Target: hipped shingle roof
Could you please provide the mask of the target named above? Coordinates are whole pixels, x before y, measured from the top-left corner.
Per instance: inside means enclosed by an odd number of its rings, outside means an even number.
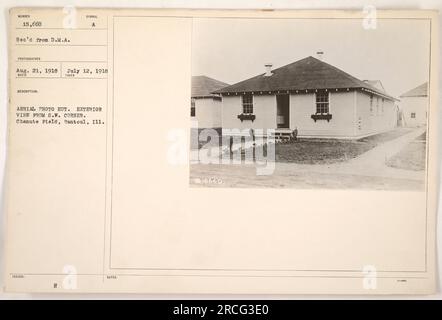
[[[269,92],[284,91],[322,89],[364,89],[390,99],[394,100],[395,98],[367,83],[354,77],[347,73],[329,64],[310,56],[272,71],[272,75],[266,77],[264,73],[254,77],[223,88],[214,92],[219,94],[250,92]]]
[[[383,86],[381,81],[379,80],[363,80],[363,81],[376,88],[385,93],[385,90]]]
[[[410,90],[400,96],[401,97],[424,97],[428,96],[428,82],[425,83],[417,87]]]
[[[209,97],[218,96],[215,94],[213,92],[222,88],[228,86],[228,84],[206,76],[192,76],[192,81],[191,94],[192,98],[198,98]]]

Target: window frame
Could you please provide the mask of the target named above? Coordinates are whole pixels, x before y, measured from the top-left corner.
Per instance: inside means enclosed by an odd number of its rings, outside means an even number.
[[[329,115],[330,113],[330,92],[328,91],[323,90],[319,91],[319,89],[315,94],[314,100],[315,104],[315,114],[322,114]],[[319,101],[318,103],[318,94],[322,94],[327,96],[327,97],[326,101]],[[318,105],[326,105],[326,111],[328,112],[317,112],[320,111],[325,111],[321,109],[325,106],[321,106],[319,107]]]
[[[195,98],[191,98],[191,117],[196,117],[196,107]]]
[[[379,98],[377,95],[376,100],[376,115],[380,115],[380,110],[379,106],[380,106],[379,102]]]
[[[245,114],[250,114],[248,115],[254,114],[254,98],[253,94],[249,93],[247,93],[242,95],[241,96],[242,113]],[[250,101],[245,101],[245,97],[246,98],[250,97]]]

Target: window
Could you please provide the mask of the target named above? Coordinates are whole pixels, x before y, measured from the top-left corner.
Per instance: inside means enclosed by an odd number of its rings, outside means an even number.
[[[191,101],[191,117],[195,117],[196,110],[195,109],[195,99],[192,98]]]
[[[376,97],[376,115],[379,115],[380,111],[379,106],[379,97]]]
[[[412,112],[410,116],[412,118],[416,118],[416,113]]]
[[[316,92],[316,114],[328,114],[329,112],[329,93],[326,91]]]
[[[373,105],[373,95],[370,95],[370,114],[372,115],[374,114],[373,110],[374,112]]]
[[[246,114],[252,114],[253,112],[253,95],[251,94],[246,94],[242,96],[242,101],[243,113]]]
[[[384,98],[382,98],[381,113],[382,115],[384,112]]]

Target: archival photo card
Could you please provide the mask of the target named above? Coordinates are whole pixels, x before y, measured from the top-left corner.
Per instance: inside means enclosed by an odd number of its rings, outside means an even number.
[[[8,140],[4,211],[7,216],[5,283],[7,292],[65,293],[70,292],[181,294],[433,294],[436,289],[436,223],[438,183],[438,12],[422,10],[396,11],[369,9],[348,11],[246,10],[172,10],[67,8],[20,8],[9,11],[9,85]]]

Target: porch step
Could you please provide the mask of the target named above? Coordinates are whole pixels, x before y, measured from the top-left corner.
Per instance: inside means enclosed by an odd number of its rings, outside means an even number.
[[[292,132],[292,130],[288,129],[277,129],[272,136],[273,137],[274,137],[276,143],[286,142],[290,140]]]

